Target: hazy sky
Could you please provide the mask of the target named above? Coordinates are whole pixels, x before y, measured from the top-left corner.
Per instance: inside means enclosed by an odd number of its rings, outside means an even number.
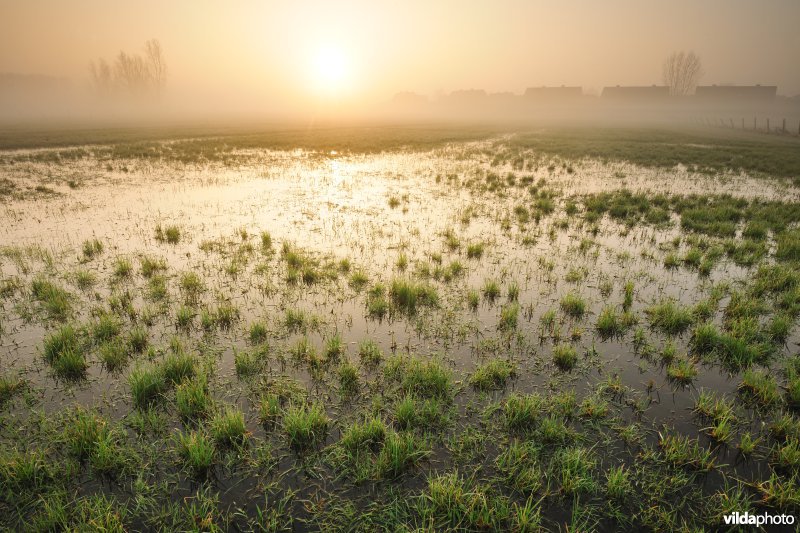
[[[701,83],[778,84],[780,94],[800,94],[800,0],[687,0],[653,1],[641,0],[577,1],[511,0],[295,1],[11,0],[0,0],[0,72],[42,73],[69,77],[77,84],[88,82],[87,66],[91,58],[112,58],[119,50],[140,51],[145,40],[156,37],[162,42],[169,69],[169,90],[173,97],[222,98],[248,105],[330,98],[368,102],[384,101],[397,91],[408,90],[430,95],[465,88],[520,92],[532,85],[582,85],[585,90],[599,92],[603,85],[660,83],[662,60],[673,50],[693,50],[702,57],[705,73]]]

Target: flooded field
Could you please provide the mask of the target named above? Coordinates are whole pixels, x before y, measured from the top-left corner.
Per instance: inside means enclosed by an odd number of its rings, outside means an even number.
[[[586,157],[518,135],[494,135],[486,139],[378,149],[264,148],[174,140],[123,149],[98,145],[0,151],[0,528],[36,530],[447,531],[721,530],[724,515],[735,511],[797,514],[800,504],[800,329],[800,187],[796,163],[728,168],[718,161],[705,168],[695,160],[703,144],[672,142],[664,164],[645,166],[624,158]]]

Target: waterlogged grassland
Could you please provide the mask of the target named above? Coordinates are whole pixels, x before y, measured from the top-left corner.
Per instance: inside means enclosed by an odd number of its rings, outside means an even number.
[[[433,149],[385,145],[386,151],[276,150],[232,145],[193,160],[99,151],[72,158],[4,155],[3,173],[12,183],[49,181],[58,195],[8,197],[2,207],[3,244],[0,250],[0,524],[11,529],[206,530],[655,530],[719,529],[727,512],[800,511],[800,361],[797,351],[800,304],[800,202],[791,180],[747,176],[740,168],[695,171],[688,160],[678,167],[552,154],[509,136],[480,141],[441,144]]]

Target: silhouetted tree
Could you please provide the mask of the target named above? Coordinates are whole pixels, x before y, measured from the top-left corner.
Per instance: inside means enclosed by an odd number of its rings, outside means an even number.
[[[669,87],[671,95],[680,96],[684,96],[692,93],[696,87],[699,80],[703,73],[701,61],[699,57],[692,51],[687,53],[682,51],[680,52],[674,52],[663,62],[663,81],[665,85]]]
[[[111,68],[104,59],[100,58],[97,62],[93,61],[90,62],[90,72],[93,86],[98,93],[104,95],[111,93],[113,90],[113,86],[114,82]]]
[[[145,55],[151,87],[158,92],[162,91],[166,84],[167,69],[160,42],[156,39],[151,39],[145,43]]]
[[[137,96],[160,93],[165,88],[167,69],[162,48],[159,41],[154,38],[145,43],[144,55],[132,54],[120,51],[116,58],[112,67],[102,58],[96,62],[92,61],[89,66],[93,86],[99,94],[122,93]]]

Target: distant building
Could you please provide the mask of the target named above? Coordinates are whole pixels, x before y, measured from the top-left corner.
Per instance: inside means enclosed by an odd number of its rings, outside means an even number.
[[[764,86],[760,85],[748,86],[722,85],[712,85],[708,86],[697,86],[695,93],[696,100],[706,103],[718,103],[722,104],[737,103],[770,103],[774,101],[777,93],[777,86]]]
[[[486,91],[481,89],[470,89],[466,90],[458,90],[454,91],[449,94],[448,98],[453,101],[464,102],[470,102],[484,100],[487,96]]]
[[[601,97],[606,100],[622,103],[656,103],[666,101],[669,97],[669,87],[663,86],[652,85],[650,86],[619,86],[605,87],[602,92]]]
[[[581,98],[583,95],[582,87],[576,86],[563,86],[557,87],[542,86],[540,87],[530,87],[526,89],[523,96],[528,100],[534,101],[553,102],[575,100]]]

